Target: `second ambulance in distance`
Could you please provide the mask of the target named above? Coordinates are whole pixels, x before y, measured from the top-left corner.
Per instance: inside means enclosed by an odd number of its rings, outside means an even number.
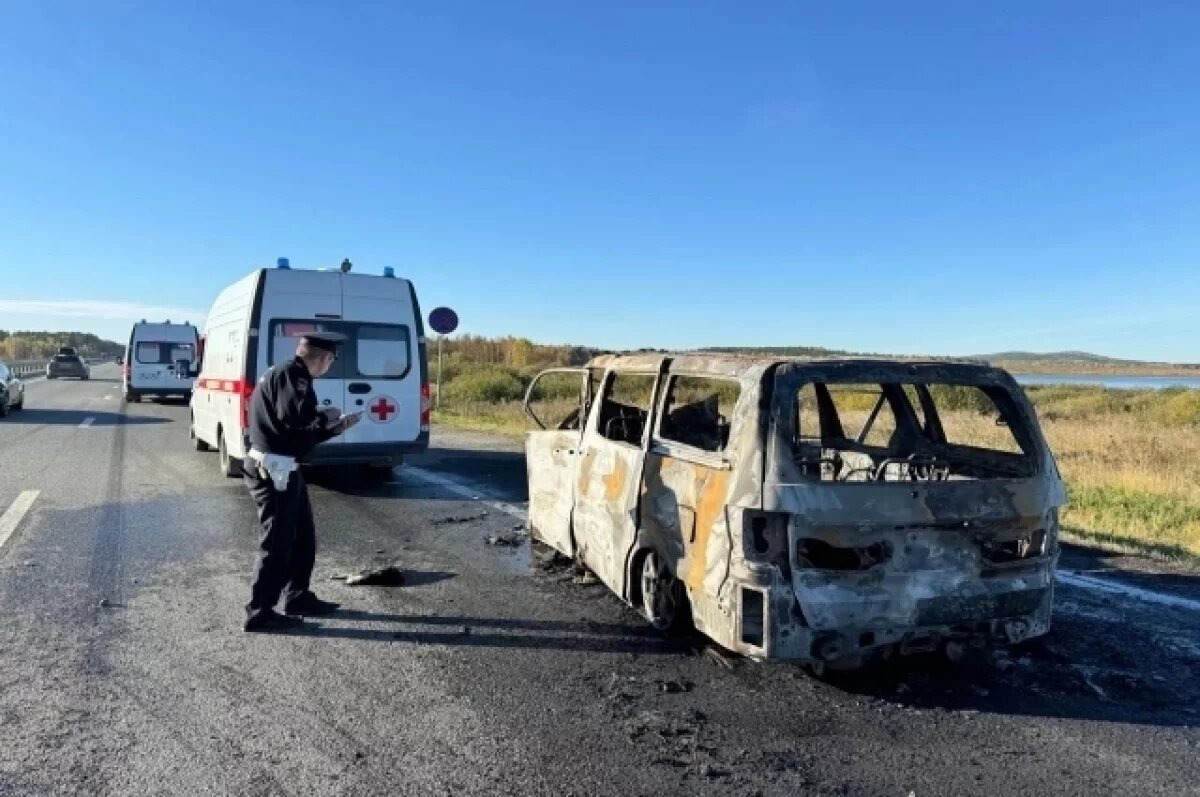
[[[221,291],[209,313],[202,339],[201,371],[191,401],[191,435],[197,450],[217,449],[221,472],[230,477],[241,476],[240,460],[246,457],[249,398],[268,368],[292,360],[300,337],[311,332],[337,332],[348,338],[328,374],[313,383],[320,408],[336,407],[344,413],[363,412],[363,421],[344,434],[318,446],[306,464],[331,465],[364,465],[387,470],[400,463],[406,453],[424,451],[429,443],[430,406],[425,337],[418,302],[411,282],[396,277],[390,267],[381,275],[351,274],[348,260],[340,270],[293,270],[285,257],[274,269],[258,269]]]

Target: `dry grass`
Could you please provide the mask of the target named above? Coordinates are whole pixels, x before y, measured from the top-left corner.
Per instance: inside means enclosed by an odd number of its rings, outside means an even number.
[[[1071,503],[1063,516],[1064,526],[1078,538],[1178,557],[1200,558],[1200,428],[1153,425],[1126,415],[1106,414],[1090,420],[1050,420],[1042,425],[1069,489]]]

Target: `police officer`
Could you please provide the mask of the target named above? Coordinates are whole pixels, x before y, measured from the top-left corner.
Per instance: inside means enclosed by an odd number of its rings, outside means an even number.
[[[318,410],[312,382],[326,373],[337,358],[338,345],[346,339],[338,333],[312,333],[301,338],[294,360],[272,367],[258,384],[251,398],[249,424],[250,454],[244,462],[244,480],[257,509],[262,535],[244,629],[248,632],[287,630],[304,624],[296,615],[326,615],[335,611],[339,604],[319,599],[309,588],[315,556],[315,527],[307,488],[297,464],[318,444],[344,432],[360,420],[358,414],[335,419]],[[274,609],[286,587],[283,615]]]

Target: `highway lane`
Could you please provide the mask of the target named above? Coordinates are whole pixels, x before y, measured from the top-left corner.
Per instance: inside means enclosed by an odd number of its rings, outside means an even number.
[[[935,656],[906,660],[889,669],[816,680],[794,667],[734,662],[730,670],[695,652],[697,643],[662,641],[601,587],[573,583],[569,569],[532,567],[529,549],[489,547],[486,536],[510,530],[517,521],[503,510],[521,501],[523,459],[511,446],[479,436],[437,433],[434,450],[385,485],[325,477],[312,490],[321,544],[315,584],[348,610],[301,636],[250,636],[238,629],[254,547],[252,507],[239,481],[220,478],[214,456],[189,450],[184,405],[121,403],[116,367],[103,367],[92,382],[33,382],[27,410],[0,422],[0,456],[22,464],[0,478],[0,513],[24,492],[38,495],[0,554],[0,793],[357,794],[862,794],[1061,793],[1187,794],[1200,782],[1196,666],[1200,659],[1199,624],[1185,611],[1064,587],[1054,634],[1011,657],[971,656],[954,666]],[[395,558],[407,569],[409,587],[351,589],[329,577]],[[1194,590],[1195,576],[1142,574],[1142,585]],[[485,500],[432,483],[419,472],[454,481]],[[1076,553],[1075,566],[1102,567],[1104,559]]]

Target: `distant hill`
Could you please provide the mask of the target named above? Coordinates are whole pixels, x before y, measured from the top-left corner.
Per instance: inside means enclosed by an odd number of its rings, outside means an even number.
[[[1156,375],[1195,376],[1200,375],[1200,363],[1170,363],[1119,359],[1085,352],[1071,351],[1044,353],[1022,352],[1018,351],[982,355],[981,359],[1015,373],[1038,374],[1152,376]]]
[[[854,352],[820,347],[789,346],[785,347],[710,347],[702,351],[787,357],[878,357],[908,359],[972,361],[985,362],[1016,373],[1082,375],[1200,375],[1200,364],[1155,362],[1119,359],[1080,351],[1066,351],[1042,353],[1022,351],[1013,351],[958,357],[934,356],[910,354]]]
[[[1002,360],[1012,362],[1029,360],[1034,361],[1068,361],[1136,364],[1140,361],[1125,360],[1079,351],[1070,351],[1043,353],[1020,351],[1011,351],[982,355],[977,358],[991,360]]]

